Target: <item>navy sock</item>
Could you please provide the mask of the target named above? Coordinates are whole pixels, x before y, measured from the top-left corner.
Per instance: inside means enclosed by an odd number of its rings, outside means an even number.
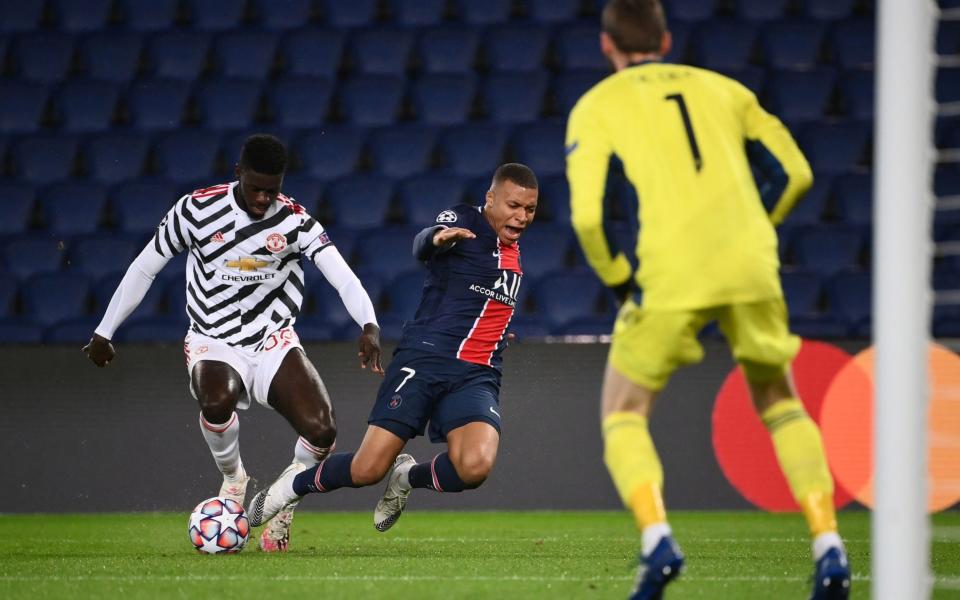
[[[293,489],[296,494],[302,496],[309,493],[328,492],[344,487],[359,487],[353,483],[350,472],[351,464],[355,453],[337,453],[329,456],[322,462],[304,471],[296,476],[293,482]]]
[[[461,480],[454,467],[447,452],[438,455],[430,462],[416,464],[410,469],[408,477],[412,488],[427,488],[435,491],[448,493],[459,492],[470,487]]]

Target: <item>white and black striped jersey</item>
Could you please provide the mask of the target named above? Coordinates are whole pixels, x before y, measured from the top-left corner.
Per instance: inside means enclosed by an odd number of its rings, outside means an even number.
[[[194,191],[178,200],[160,223],[152,242],[156,251],[168,259],[183,251],[189,251],[186,275],[186,309],[191,322],[191,330],[231,344],[258,351],[268,334],[292,324],[299,314],[304,297],[304,275],[299,259],[304,256],[312,261],[331,242],[323,227],[300,206],[282,194],[261,220],[254,220],[238,204],[233,192],[237,181]]]

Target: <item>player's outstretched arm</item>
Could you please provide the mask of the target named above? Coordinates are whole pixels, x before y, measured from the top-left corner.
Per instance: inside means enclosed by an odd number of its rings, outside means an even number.
[[[435,232],[432,237],[433,245],[439,248],[448,248],[460,240],[476,238],[476,235],[468,229],[459,227],[450,227]]]
[[[369,367],[373,372],[382,376],[384,373],[381,363],[380,328],[374,323],[367,323],[364,327],[358,341],[359,347],[358,355],[361,362],[361,368],[365,369]]]

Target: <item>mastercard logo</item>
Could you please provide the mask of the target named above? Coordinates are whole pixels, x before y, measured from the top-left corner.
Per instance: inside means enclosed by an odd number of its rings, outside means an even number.
[[[794,380],[807,411],[821,429],[829,465],[835,484],[834,504],[839,508],[855,500],[868,507],[873,508],[873,423],[874,351],[872,347],[852,356],[840,348],[827,343],[805,340],[793,365]],[[770,436],[753,408],[746,381],[738,367],[727,376],[716,398],[712,415],[712,438],[715,455],[726,478],[743,497],[761,509],[778,512],[799,510],[776,460]],[[940,345],[932,344],[929,349],[930,391],[927,443],[928,469],[928,510],[934,513],[960,502],[960,356]],[[916,402],[919,398],[903,398],[902,402]]]

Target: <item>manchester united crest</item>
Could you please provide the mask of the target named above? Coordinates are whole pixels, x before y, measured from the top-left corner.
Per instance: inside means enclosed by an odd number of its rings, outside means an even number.
[[[270,252],[275,254],[283,251],[287,246],[287,241],[285,235],[278,233],[271,233],[266,240],[266,247]]]

